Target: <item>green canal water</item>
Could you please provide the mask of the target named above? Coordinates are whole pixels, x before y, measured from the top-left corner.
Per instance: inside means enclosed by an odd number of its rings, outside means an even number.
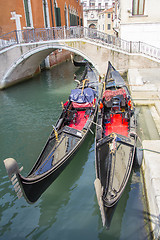
[[[71,62],[67,62],[55,67],[50,71],[45,71],[30,80],[22,83],[0,92],[0,180],[0,240],[21,240],[25,239],[36,240],[85,240],[126,239],[135,240],[151,239],[149,225],[148,214],[144,199],[143,187],[141,181],[141,172],[137,169],[133,169],[132,173],[124,193],[115,211],[111,225],[110,230],[106,230],[102,225],[94,187],[95,172],[94,167],[94,136],[90,133],[81,148],[68,166],[58,178],[47,190],[35,204],[29,205],[22,197],[19,201],[16,197],[7,175],[3,164],[3,160],[8,157],[12,157],[16,159],[19,165],[24,167],[22,173],[25,177],[37,158],[51,131],[61,111],[61,103],[66,101],[71,90],[75,85],[72,77],[75,72],[78,78],[82,73],[82,69],[78,69],[73,66]]]

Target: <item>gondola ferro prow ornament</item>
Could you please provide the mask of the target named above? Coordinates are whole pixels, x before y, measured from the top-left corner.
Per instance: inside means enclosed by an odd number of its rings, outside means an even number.
[[[21,198],[23,194],[19,183],[17,175],[23,170],[23,167],[22,167],[19,169],[18,165],[15,159],[11,158],[8,158],[4,160],[4,164],[8,174],[8,176],[10,180],[11,181],[18,198],[19,199]]]

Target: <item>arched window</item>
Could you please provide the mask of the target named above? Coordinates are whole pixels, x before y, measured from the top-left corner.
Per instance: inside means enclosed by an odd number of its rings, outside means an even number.
[[[30,0],[24,0],[24,5],[25,13],[26,23],[26,27],[33,27],[33,20],[32,15],[31,4]]]
[[[65,17],[65,26],[68,27],[69,26],[68,19],[68,10],[66,4],[65,5],[64,13]]]
[[[49,14],[48,8],[48,4],[47,0],[42,0],[43,2],[43,6],[44,16],[44,20],[45,26],[46,28],[50,27]]]
[[[70,26],[77,26],[78,21],[77,16],[76,10],[73,9],[75,8],[71,9],[70,10],[70,15],[69,13],[70,17]]]
[[[70,22],[70,26],[73,26],[73,17],[72,10],[73,9],[69,8],[69,16]]]
[[[55,19],[56,27],[62,26],[61,25],[61,17],[60,8],[58,8],[57,2],[54,0],[54,7]]]
[[[92,23],[92,24],[89,25],[89,28],[94,29],[96,29],[96,25]]]

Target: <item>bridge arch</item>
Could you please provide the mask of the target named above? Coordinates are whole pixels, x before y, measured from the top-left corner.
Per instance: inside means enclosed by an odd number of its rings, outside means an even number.
[[[31,77],[35,74],[36,70],[42,61],[51,53],[55,50],[58,49],[62,49],[67,50],[81,56],[91,63],[96,69],[96,64],[83,52],[79,50],[69,46],[66,46],[62,44],[56,44],[50,43],[52,44],[47,44],[36,47],[35,47],[24,53],[9,67],[1,81],[1,88],[7,86],[7,87],[23,80],[27,79]]]
[[[72,38],[68,39],[61,39],[44,41],[36,42],[23,43],[12,46],[7,49],[2,50],[0,54],[0,89],[2,89],[28,78],[33,76],[36,70],[42,61],[52,52],[56,49],[64,49],[82,56],[90,62],[93,63],[92,64],[100,75],[106,74],[107,66],[108,61],[111,61],[115,68],[121,72],[125,72],[130,68],[145,68],[152,67],[156,68],[160,66],[159,65],[160,59],[154,59],[151,57],[142,53],[131,53],[119,48],[100,40],[92,40],[88,38]]]

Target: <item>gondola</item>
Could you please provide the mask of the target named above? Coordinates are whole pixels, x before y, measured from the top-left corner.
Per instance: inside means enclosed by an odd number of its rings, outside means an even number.
[[[21,168],[19,169],[18,165],[15,159],[11,158],[4,159],[4,162],[8,175],[13,185],[18,197],[24,196],[28,203],[33,203],[39,199],[42,194],[50,185],[61,173],[71,160],[73,156],[80,147],[82,143],[85,139],[95,119],[97,110],[98,102],[98,88],[97,77],[95,73],[88,64],[85,68],[83,75],[78,84],[76,88],[71,90],[71,93],[67,102],[63,104],[63,109],[61,114],[46,143],[41,153],[33,167],[27,176],[25,177],[21,175]]]
[[[87,62],[87,60],[86,59],[78,60],[80,61],[73,59],[74,66],[78,67],[85,66]]]
[[[128,89],[123,79],[109,61],[108,63],[108,68],[104,83],[101,99],[98,109],[96,126],[95,147],[95,160],[96,178],[94,183],[98,202],[100,209],[103,226],[110,227],[112,217],[118,202],[127,184],[131,171],[134,158],[137,138],[136,131],[136,123],[135,108]]]

